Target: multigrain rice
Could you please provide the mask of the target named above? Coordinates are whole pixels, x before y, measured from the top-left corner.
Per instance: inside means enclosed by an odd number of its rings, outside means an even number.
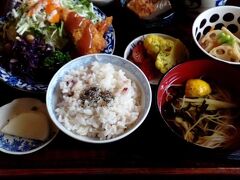
[[[115,137],[121,134],[134,124],[138,117],[141,109],[141,91],[135,82],[127,77],[126,76],[124,71],[117,69],[109,63],[103,64],[96,61],[89,66],[70,71],[63,79],[60,83],[60,89],[61,93],[57,106],[56,111],[59,121],[69,130],[77,134],[92,137],[96,137],[103,140]]]

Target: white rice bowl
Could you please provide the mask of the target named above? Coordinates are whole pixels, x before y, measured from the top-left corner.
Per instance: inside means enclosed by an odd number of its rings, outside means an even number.
[[[98,54],[96,55],[89,55],[84,59],[88,59],[83,63],[83,57],[78,58],[65,65],[56,73],[50,83],[47,91],[46,102],[50,116],[58,127],[64,132],[74,138],[87,142],[98,143],[107,142],[111,142],[126,136],[135,130],[143,121],[146,117],[150,108],[152,95],[150,86],[144,74],[132,63],[118,56]],[[66,68],[69,63],[71,67]],[[82,61],[80,66],[78,62]]]
[[[56,112],[59,120],[67,129],[72,131],[77,134],[93,137],[98,137],[101,139],[109,139],[123,133],[125,129],[126,129],[134,123],[138,117],[141,110],[141,102],[140,104],[141,93],[135,82],[127,78],[122,70],[115,70],[114,66],[111,63],[103,64],[96,61],[86,67],[81,67],[77,70],[73,70],[68,74],[64,76],[63,81],[60,82],[60,88],[62,96],[60,101],[57,105]],[[99,94],[110,94],[111,97],[105,101]]]

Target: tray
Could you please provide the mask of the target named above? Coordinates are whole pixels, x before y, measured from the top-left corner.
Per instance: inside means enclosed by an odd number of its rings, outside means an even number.
[[[54,176],[59,177],[63,175],[74,176],[93,176],[104,175],[108,177],[120,175],[125,176],[135,175],[139,177],[148,176],[180,176],[178,175],[191,176],[199,175],[204,176],[218,176],[225,175],[240,176],[240,149],[234,152],[224,153],[216,153],[197,150],[177,140],[166,127],[158,112],[156,104],[156,93],[157,87],[152,85],[153,98],[151,110],[147,118],[141,126],[132,134],[120,141],[108,144],[89,144],[75,140],[60,132],[57,136],[49,145],[38,151],[30,154],[19,156],[0,153],[0,178],[20,176],[22,177],[43,176]],[[116,1],[108,6],[101,7],[101,10],[108,16],[113,15],[114,18],[113,23],[116,33],[116,44],[114,54],[122,56],[128,43],[137,36],[151,32],[155,32],[168,34],[180,39],[184,42],[189,49],[190,53],[190,58],[194,59],[199,58],[204,58],[204,54],[199,51],[193,41],[191,34],[192,17],[188,19],[184,14],[178,14],[170,23],[160,27],[147,28],[136,22],[131,22],[131,18],[124,14],[121,8]],[[45,100],[45,94],[36,94],[20,91],[8,86],[4,83],[0,81],[0,105],[5,104],[11,100],[20,97],[36,97]],[[237,0],[229,0],[228,4],[240,5]],[[1,0],[0,7],[3,7],[4,2]]]

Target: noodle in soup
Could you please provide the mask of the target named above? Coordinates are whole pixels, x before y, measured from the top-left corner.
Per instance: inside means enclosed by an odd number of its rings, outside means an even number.
[[[214,149],[215,148],[227,148],[231,146],[238,135],[239,137],[239,125],[236,120],[239,118],[239,106],[228,91],[218,84],[209,80],[206,81],[211,85],[212,91],[210,94],[203,97],[186,97],[185,92],[185,85],[175,85],[170,87],[167,91],[167,99],[163,109],[163,115],[174,130],[180,135],[187,141],[203,147]]]

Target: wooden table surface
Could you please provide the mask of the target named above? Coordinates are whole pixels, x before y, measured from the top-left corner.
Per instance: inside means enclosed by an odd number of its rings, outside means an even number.
[[[63,176],[84,176],[82,177],[101,175],[119,175],[126,176],[130,175],[141,176],[151,176],[155,175],[164,176],[176,176],[180,175],[189,176],[213,176],[230,175],[236,177],[240,176],[240,150],[225,154],[198,150],[179,141],[171,133],[166,127],[159,115],[156,104],[156,87],[152,85],[153,97],[153,103],[149,115],[143,124],[133,133],[124,139],[114,143],[106,144],[89,144],[75,140],[60,132],[54,140],[48,145],[39,151],[26,155],[11,155],[0,152],[0,179],[8,177],[26,177],[41,176],[45,177],[50,175],[59,177]],[[190,57],[193,59],[205,57],[197,48],[193,41],[191,33],[191,26],[194,18],[186,15],[180,10],[176,10],[174,17],[170,22],[166,20],[154,27],[147,26],[135,18],[131,18],[127,12],[115,2],[115,3],[99,8],[109,16],[113,15],[113,23],[116,33],[116,45],[114,54],[122,56],[125,48],[129,42],[136,37],[145,33],[157,32],[172,35],[180,39],[186,44],[190,51]],[[0,81],[0,103],[4,104],[17,97],[35,97],[45,99],[45,94],[40,95],[23,92],[12,88]],[[227,4],[240,5],[239,0],[229,0]],[[5,1],[1,1],[0,5],[3,9]]]

